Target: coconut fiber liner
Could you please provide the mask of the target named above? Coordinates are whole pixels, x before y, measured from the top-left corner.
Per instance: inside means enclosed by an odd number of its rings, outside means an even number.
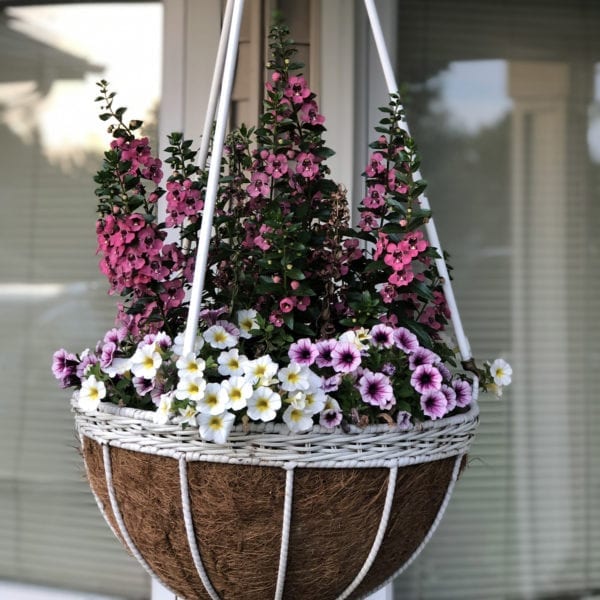
[[[204,567],[215,590],[223,600],[266,600],[274,597],[279,564],[286,472],[280,468],[191,461],[188,465],[188,481],[194,527],[198,546]],[[295,470],[291,525],[284,598],[292,600],[335,599],[345,590],[362,567],[370,550],[379,525],[390,471],[383,468],[338,469],[300,468]],[[115,497],[127,530],[134,544],[156,575],[183,599],[190,600],[211,600],[197,573],[189,548],[182,513],[178,461],[171,458],[111,447],[110,452]],[[387,580],[408,560],[426,536],[442,504],[452,476],[455,457],[399,468],[390,519],[379,553],[364,580],[348,598],[360,598]],[[91,486],[115,533],[124,542],[110,505],[101,445],[84,436],[83,453]]]

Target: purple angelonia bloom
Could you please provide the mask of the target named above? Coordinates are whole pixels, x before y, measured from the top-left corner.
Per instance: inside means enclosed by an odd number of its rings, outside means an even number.
[[[422,395],[420,401],[421,407],[425,415],[430,417],[433,420],[440,418],[446,413],[447,403],[445,395],[439,390],[429,390]]]
[[[315,361],[319,353],[317,347],[313,344],[309,338],[302,338],[290,346],[288,353],[290,360],[302,366],[311,366]]]
[[[409,369],[414,371],[417,367],[426,364],[432,365],[440,361],[438,355],[431,351],[425,348],[419,347],[409,355]]]
[[[320,425],[329,428],[333,428],[337,426],[341,423],[342,419],[342,412],[332,409],[326,409],[320,413],[320,417],[319,421]]]
[[[358,383],[358,387],[363,401],[369,404],[380,407],[382,409],[390,409],[395,403],[395,399],[393,394],[393,390],[388,377],[382,373],[377,372],[375,373],[365,369],[363,374]]]
[[[345,373],[349,373],[355,370],[360,365],[361,359],[360,351],[358,349],[355,345],[349,342],[337,342],[332,352],[332,365],[335,371]]]
[[[460,407],[464,407],[468,406],[471,402],[472,398],[472,393],[471,386],[468,381],[458,379],[453,382],[452,386],[456,394],[456,406]]]
[[[419,343],[417,338],[415,334],[411,332],[407,329],[403,327],[400,327],[394,330],[393,335],[394,341],[396,346],[401,349],[406,353],[411,353],[419,348]]]
[[[442,383],[442,377],[438,369],[430,364],[423,364],[421,365],[417,366],[411,377],[410,383],[417,392],[422,393],[434,390],[440,390]]]
[[[335,348],[337,344],[336,340],[329,339],[328,339],[317,342],[315,345],[317,352],[316,362],[317,366],[321,368],[326,367],[331,367],[333,364],[332,352]]]

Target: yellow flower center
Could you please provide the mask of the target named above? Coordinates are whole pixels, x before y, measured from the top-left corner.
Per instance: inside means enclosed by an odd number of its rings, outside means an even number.
[[[221,429],[222,425],[221,418],[218,416],[213,416],[209,421],[209,425],[211,429],[217,431]]]
[[[258,410],[263,411],[267,410],[269,407],[269,403],[267,399],[265,398],[261,398],[257,400],[256,407]]]

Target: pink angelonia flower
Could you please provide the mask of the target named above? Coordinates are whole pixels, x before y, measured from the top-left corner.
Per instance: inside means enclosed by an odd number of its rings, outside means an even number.
[[[379,289],[379,293],[382,298],[384,303],[389,304],[395,301],[398,296],[395,286],[390,284],[386,284]]]
[[[385,162],[385,158],[381,152],[373,153],[367,166],[365,172],[368,177],[374,177],[379,174],[384,172],[386,169]]]
[[[283,94],[295,104],[303,104],[308,96],[310,96],[311,92],[307,85],[305,78],[302,76],[291,76],[288,81]]]
[[[146,162],[146,168],[142,170],[142,177],[149,180],[153,181],[157,186],[161,181],[163,176],[162,167],[162,163],[160,159],[156,158],[152,158],[151,160]]]
[[[312,125],[322,125],[325,121],[325,117],[318,112],[318,108],[317,103],[313,100],[312,100],[303,104],[300,111],[300,121],[307,124]]]
[[[255,172],[252,176],[251,182],[247,188],[247,192],[251,198],[256,198],[260,196],[265,197],[269,196],[270,192],[269,177],[266,173],[260,172]]]
[[[284,323],[281,312],[275,311],[269,315],[269,322],[274,326],[279,328],[283,326]]]
[[[379,224],[379,218],[373,213],[369,211],[363,211],[361,214],[361,219],[358,226],[361,230],[365,232],[369,232],[373,230],[378,228]]]
[[[268,155],[265,167],[265,172],[269,175],[276,179],[283,177],[288,171],[288,162],[286,157],[284,154],[280,153],[276,155],[272,153]]]
[[[318,174],[319,170],[318,162],[316,156],[311,153],[302,152],[298,155],[297,160],[296,172],[306,179],[312,179]]]
[[[311,303],[311,298],[308,296],[297,297],[297,302],[296,307],[299,311],[303,312],[307,310]]]
[[[367,196],[363,199],[363,203],[367,208],[372,209],[377,209],[381,207],[385,204],[385,187],[381,184],[374,184],[368,188],[367,192]]]
[[[388,281],[393,285],[397,287],[402,287],[406,286],[410,284],[414,278],[414,273],[406,269],[401,271],[396,271],[388,277]]]
[[[292,311],[296,305],[296,297],[287,297],[280,300],[279,307],[282,313],[288,313]]]

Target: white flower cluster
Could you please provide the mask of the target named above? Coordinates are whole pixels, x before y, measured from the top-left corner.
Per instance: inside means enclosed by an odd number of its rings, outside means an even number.
[[[196,339],[194,351],[182,356],[182,335],[177,336],[173,343],[163,332],[141,343],[130,358],[114,358],[100,369],[108,378],[130,377],[135,381],[144,381],[147,389],[157,390],[173,362],[176,369],[176,387],[157,396],[155,401],[158,405],[153,420],[159,425],[172,420],[190,425],[198,425],[201,437],[205,440],[224,444],[235,421],[234,411],[244,410],[250,420],[266,422],[273,421],[284,404],[288,405],[282,417],[292,433],[305,431],[313,427],[313,416],[326,409],[340,410],[336,402],[325,394],[321,388],[321,377],[306,367],[293,361],[281,368],[268,354],[252,360],[238,351],[239,338],[251,338],[250,331],[258,327],[255,310],[239,311],[237,328],[220,322],[210,326]],[[107,393],[105,384],[93,374],[89,374],[83,381],[77,397],[80,409],[88,411],[96,409]],[[219,381],[211,381],[207,374],[207,360],[219,373]],[[206,359],[199,356],[203,348],[208,351],[203,353]]]

